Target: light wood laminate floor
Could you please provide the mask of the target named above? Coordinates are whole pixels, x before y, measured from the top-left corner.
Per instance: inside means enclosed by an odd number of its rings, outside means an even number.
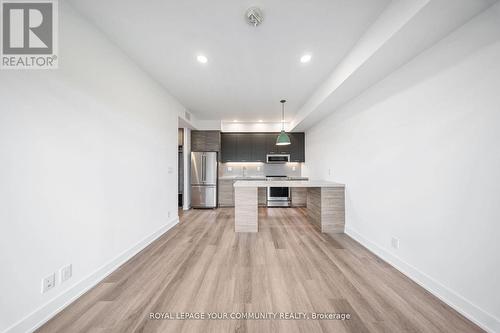
[[[133,258],[39,329],[39,332],[288,332],[475,332],[482,332],[479,328],[344,234],[336,235],[323,234],[306,221],[306,209],[276,208],[259,208],[260,229],[258,233],[233,233],[234,210],[230,208],[211,210],[192,210],[184,213],[179,224]],[[151,312],[306,312],[342,312],[351,314],[351,319],[343,321],[329,320],[150,320]]]

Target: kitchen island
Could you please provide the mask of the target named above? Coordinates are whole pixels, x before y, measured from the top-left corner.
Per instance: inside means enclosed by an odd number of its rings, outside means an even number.
[[[321,232],[328,233],[343,233],[345,222],[345,185],[333,182],[312,180],[278,180],[274,181],[256,180],[249,181],[243,180],[239,180],[234,183],[235,197],[235,232],[258,232],[258,188],[267,187],[303,187],[307,188],[307,216],[309,221],[321,229]]]

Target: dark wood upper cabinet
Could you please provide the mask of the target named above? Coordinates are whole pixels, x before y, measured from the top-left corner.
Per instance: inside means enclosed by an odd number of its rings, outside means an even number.
[[[290,160],[293,162],[305,162],[304,143],[304,133],[289,133],[291,144],[286,146],[276,146],[276,140],[279,133],[221,133],[221,162],[266,162],[266,154],[290,154]]]
[[[263,133],[254,133],[256,134],[252,134],[252,147],[251,158],[253,162],[266,162],[267,148],[267,134]]]
[[[237,156],[239,161],[244,162],[252,162],[252,136],[254,136],[250,133],[239,133],[237,137]]]
[[[221,135],[220,131],[191,131],[191,151],[195,152],[212,151],[219,152],[221,148]]]
[[[224,162],[234,162],[238,161],[237,150],[237,138],[238,134],[236,133],[222,133],[221,136],[221,161]]]
[[[268,133],[267,144],[267,153],[272,154],[289,154],[291,155],[293,147],[292,148],[293,144],[291,136],[292,133],[287,133],[290,137],[291,141],[291,145],[284,145],[282,146],[276,145],[276,141],[279,134],[280,133]]]
[[[304,133],[291,133],[289,134],[291,143],[289,147],[290,147],[290,161],[293,162],[305,162],[305,137]]]
[[[266,133],[266,154],[274,154],[279,153],[279,149],[278,151],[279,146],[276,145],[276,142],[278,134],[272,133]]]

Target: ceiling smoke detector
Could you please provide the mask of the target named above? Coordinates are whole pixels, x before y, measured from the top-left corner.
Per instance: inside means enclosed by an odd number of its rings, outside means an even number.
[[[263,19],[262,11],[260,8],[256,7],[250,7],[246,12],[246,19],[248,23],[249,24],[255,27],[256,27],[262,23]]]

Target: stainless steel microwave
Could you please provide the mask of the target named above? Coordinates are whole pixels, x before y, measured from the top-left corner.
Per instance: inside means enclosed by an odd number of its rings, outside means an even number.
[[[267,154],[266,161],[268,163],[286,163],[290,161],[290,155],[288,154]]]

